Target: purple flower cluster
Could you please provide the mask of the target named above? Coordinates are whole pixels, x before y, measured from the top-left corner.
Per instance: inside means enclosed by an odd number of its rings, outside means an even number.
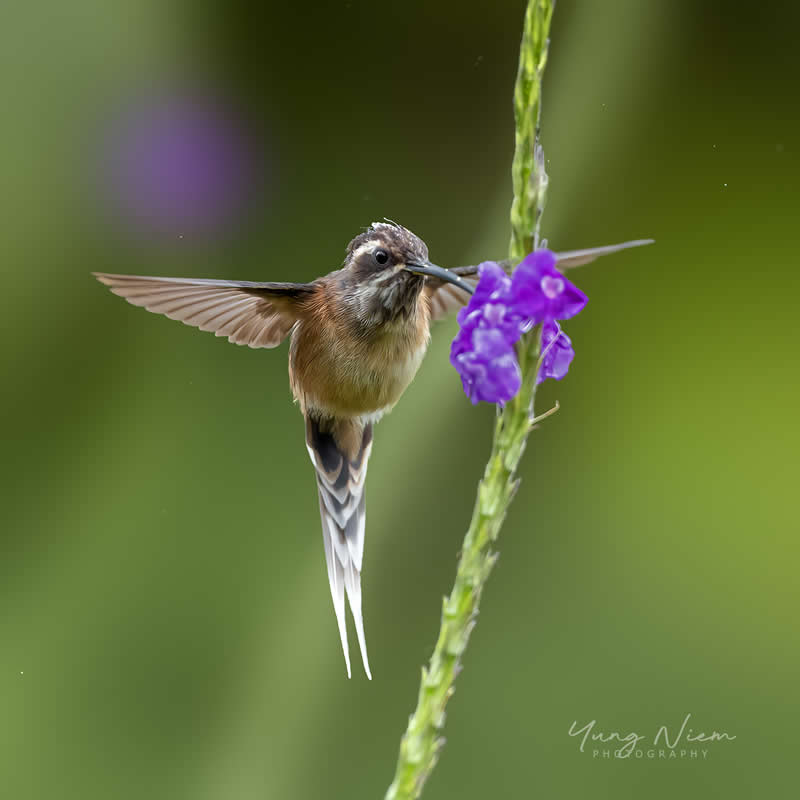
[[[556,257],[551,251],[543,249],[528,255],[518,266],[510,278],[496,262],[485,262],[479,266],[479,282],[468,304],[458,315],[460,330],[452,344],[450,360],[461,376],[465,392],[472,402],[506,403],[520,390],[521,375],[514,346],[526,330],[537,324],[542,324],[542,354],[537,384],[548,378],[560,380],[567,372],[574,355],[571,340],[561,329],[557,321],[573,317],[584,308],[589,299],[556,269]]]

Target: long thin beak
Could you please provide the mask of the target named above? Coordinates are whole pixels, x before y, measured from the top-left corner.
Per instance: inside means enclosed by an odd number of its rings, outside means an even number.
[[[454,285],[471,295],[474,293],[474,287],[455,274],[443,268],[429,262],[422,263],[409,263],[405,265],[406,269],[413,273],[434,277],[446,282]]]

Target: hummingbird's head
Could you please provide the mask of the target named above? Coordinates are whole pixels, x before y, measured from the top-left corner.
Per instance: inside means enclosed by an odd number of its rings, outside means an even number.
[[[395,223],[385,222],[375,222],[364,232],[355,237],[348,245],[344,267],[359,283],[381,285],[394,276],[406,279],[403,273],[408,263],[423,263],[428,261],[428,250],[426,244],[409,230]]]
[[[409,230],[394,222],[375,222],[365,231],[357,236],[349,243],[342,273],[347,285],[349,297],[355,304],[362,320],[379,323],[409,317],[414,310],[427,276],[459,284],[459,279],[445,270],[430,263],[426,243]]]

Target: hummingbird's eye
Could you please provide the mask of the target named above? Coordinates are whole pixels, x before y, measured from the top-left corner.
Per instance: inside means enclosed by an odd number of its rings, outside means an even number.
[[[380,265],[386,265],[389,260],[389,255],[387,251],[381,248],[377,248],[373,253],[373,256],[376,262]]]

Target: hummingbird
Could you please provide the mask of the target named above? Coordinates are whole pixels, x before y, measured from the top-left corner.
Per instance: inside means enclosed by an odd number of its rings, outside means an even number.
[[[365,533],[365,478],[373,441],[373,426],[393,408],[418,371],[429,342],[431,324],[465,305],[478,280],[478,266],[444,269],[431,262],[425,242],[405,227],[389,221],[376,222],[349,242],[342,267],[308,283],[264,282],[135,276],[94,272],[94,277],[130,303],[251,348],[275,348],[289,337],[289,382],[293,396],[305,420],[305,443],[315,471],[327,572],[348,678],[351,673],[344,597],[349,603],[365,672],[371,680],[362,613],[361,578]],[[652,241],[638,240],[615,245],[555,254],[561,269],[585,264],[600,256]],[[509,271],[512,262],[499,262]]]

